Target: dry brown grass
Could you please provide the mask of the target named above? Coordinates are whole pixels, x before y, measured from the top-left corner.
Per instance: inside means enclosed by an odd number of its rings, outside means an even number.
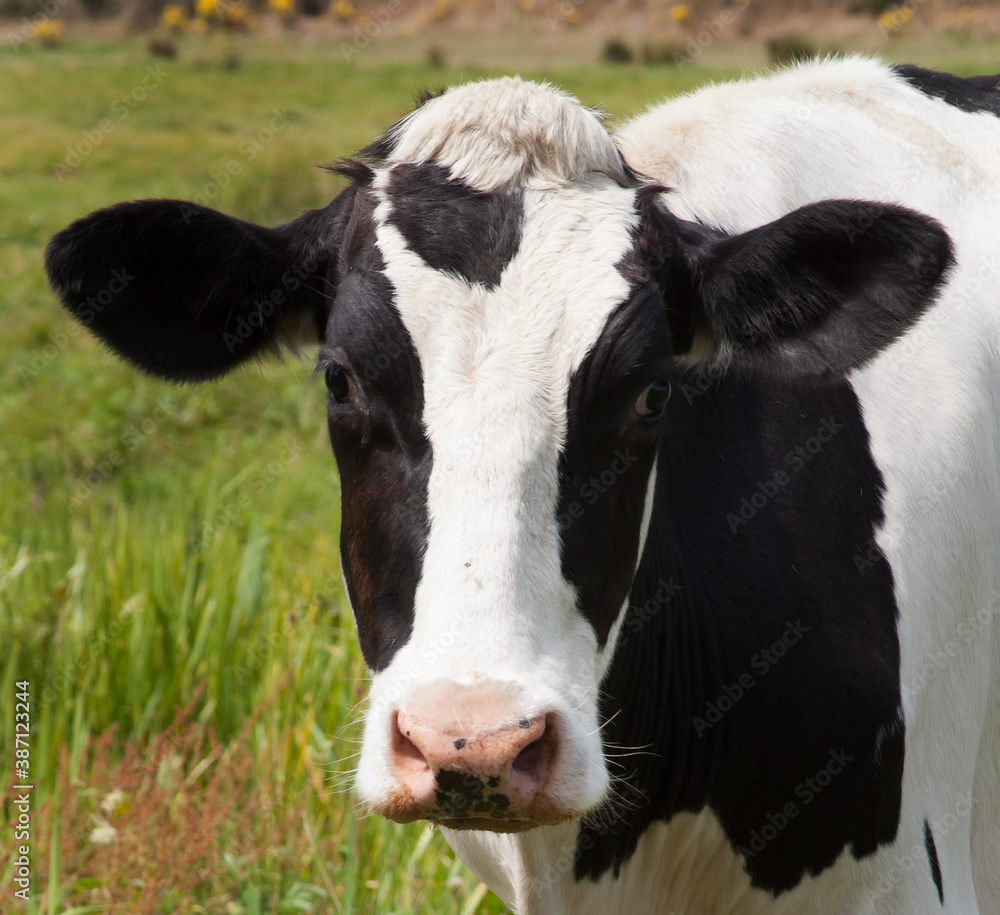
[[[167,729],[141,745],[117,740],[115,726],[88,742],[75,761],[66,746],[61,749],[58,791],[38,809],[34,825],[36,861],[48,861],[56,823],[61,891],[60,907],[103,905],[110,912],[239,912],[238,891],[251,877],[297,870],[317,853],[332,855],[334,851],[303,828],[309,800],[308,777],[303,774],[284,785],[281,778],[260,778],[268,763],[250,745],[255,722],[265,706],[247,721],[238,737],[223,748],[209,727],[191,718],[201,697],[200,689]],[[40,909],[49,905],[44,875],[40,873]],[[280,903],[281,886],[274,886],[270,911]],[[282,682],[270,701],[285,687]]]

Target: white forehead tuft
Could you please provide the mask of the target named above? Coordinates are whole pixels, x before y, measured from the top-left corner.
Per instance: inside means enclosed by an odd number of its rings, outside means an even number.
[[[387,162],[431,162],[450,167],[452,176],[479,190],[496,190],[530,186],[560,186],[595,173],[605,175],[622,186],[631,183],[618,149],[602,123],[601,116],[571,96],[551,86],[509,77],[460,85],[428,101],[401,122],[394,134],[395,146]]]

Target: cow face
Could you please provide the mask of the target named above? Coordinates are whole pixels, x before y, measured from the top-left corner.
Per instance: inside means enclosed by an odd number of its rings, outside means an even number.
[[[54,237],[47,253],[48,276],[68,308],[117,351],[147,371],[176,380],[212,377],[287,339],[313,339],[329,392],[327,421],[343,484],[342,562],[364,654],[374,676],[356,790],[371,808],[401,822],[426,817],[454,827],[518,830],[582,815],[605,799],[610,781],[601,742],[598,697],[649,528],[659,451],[670,446],[669,391],[680,364],[702,355],[745,369],[815,377],[843,374],[869,358],[911,324],[931,300],[951,257],[947,236],[933,221],[891,206],[845,202],[818,203],[736,238],[671,216],[661,193],[632,175],[596,116],[562,94],[514,79],[465,86],[428,101],[342,170],[353,182],[330,206],[270,230],[175,200],[122,204],[87,216]],[[107,302],[98,297],[115,269],[133,278]]]

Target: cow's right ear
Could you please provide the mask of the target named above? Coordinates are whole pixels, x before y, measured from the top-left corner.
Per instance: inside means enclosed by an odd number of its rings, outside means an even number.
[[[193,203],[174,200],[148,200],[123,203],[89,214],[53,236],[44,255],[47,276],[66,308],[114,351],[147,372],[171,380],[200,380],[223,374],[245,360],[278,349],[282,343],[316,341],[325,326],[333,289],[326,276],[357,189],[351,186],[324,209],[311,211],[274,229],[258,226]]]

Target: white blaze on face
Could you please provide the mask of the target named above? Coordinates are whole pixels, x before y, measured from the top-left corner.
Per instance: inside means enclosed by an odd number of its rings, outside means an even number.
[[[583,810],[601,799],[608,785],[597,722],[597,687],[605,665],[591,626],[576,609],[575,591],[562,575],[557,515],[559,454],[566,431],[567,394],[573,374],[599,336],[610,313],[629,296],[629,284],[616,267],[633,244],[634,193],[600,174],[559,187],[530,187],[524,191],[524,219],[519,249],[493,290],[434,269],[406,247],[403,236],[387,219],[391,205],[385,198],[376,209],[376,236],[398,309],[419,355],[424,385],[424,421],[433,452],[433,469],[428,491],[429,537],[416,596],[412,638],[374,678],[356,790],[364,801],[374,804],[392,788],[386,760],[392,715],[414,691],[440,680],[468,684],[484,679],[513,685],[527,700],[526,714],[555,710],[561,713],[566,758],[552,795],[569,809]],[[385,171],[375,184],[384,187]]]

